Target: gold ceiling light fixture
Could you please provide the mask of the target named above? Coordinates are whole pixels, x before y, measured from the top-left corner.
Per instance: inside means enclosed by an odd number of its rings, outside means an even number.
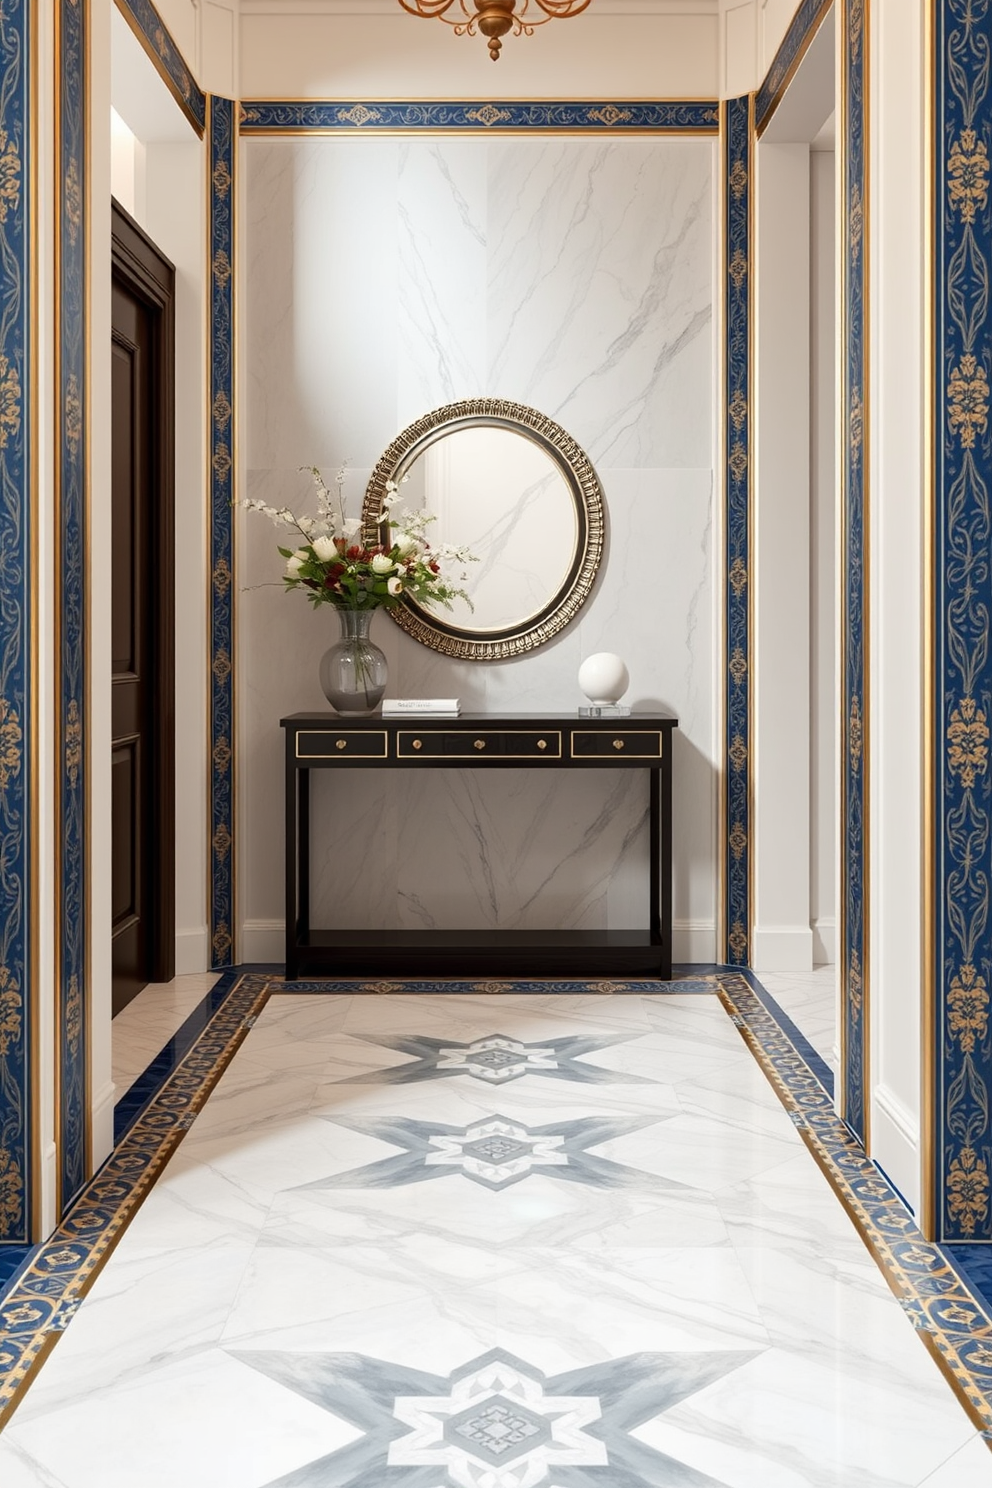
[[[531,35],[536,27],[546,24],[549,20],[570,18],[587,9],[592,0],[518,0],[504,0],[398,0],[402,8],[411,14],[425,19],[438,19],[453,27],[457,35],[482,33],[488,40],[489,52],[493,61],[499,60],[503,37],[512,30],[515,35]],[[536,9],[544,13],[539,18],[536,14]]]

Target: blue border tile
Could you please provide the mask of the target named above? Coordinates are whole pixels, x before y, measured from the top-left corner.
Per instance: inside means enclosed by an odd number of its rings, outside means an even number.
[[[989,162],[992,151],[992,89],[990,85],[989,0],[935,0],[935,353],[936,575],[935,778],[937,881],[932,890],[936,904],[936,1067],[936,1211],[939,1238],[947,1241],[992,1242],[990,1186],[992,1179],[992,1038],[989,1031],[992,936],[990,909],[989,841],[992,834],[992,784],[988,768],[989,719],[992,712],[992,641],[989,604],[992,484],[992,440],[988,425],[992,368],[992,220],[989,191]]]
[[[137,36],[178,103],[200,135],[204,135],[206,124],[206,96],[198,85],[171,33],[151,0],[116,0],[117,6]]]
[[[711,100],[681,100],[572,102],[568,101],[523,102],[518,100],[415,102],[359,100],[245,100],[241,103],[239,128],[242,135],[305,133],[357,133],[374,134],[415,131],[493,133],[582,131],[619,135],[632,133],[717,135],[719,127],[719,103]]]
[[[40,908],[35,901],[31,809],[36,752],[33,730],[32,657],[36,643],[32,625],[32,510],[31,425],[35,415],[32,405],[31,225],[34,215],[30,161],[32,152],[31,0],[6,0],[0,32],[0,255],[4,270],[0,279],[0,857],[4,866],[0,881],[0,1242],[28,1244],[34,1203],[33,1120],[29,1093],[35,1037],[36,995],[31,950],[31,921]]]
[[[742,967],[750,964],[751,906],[751,686],[752,664],[750,600],[752,426],[751,389],[752,347],[752,281],[753,99],[747,96],[724,102],[723,158],[724,282],[724,394],[725,584],[725,759],[723,783],[726,838],[722,845],[725,892],[725,953],[728,964]]]
[[[759,132],[763,130],[787,86],[795,69],[831,7],[833,0],[802,0],[791,22],[784,38],[756,95],[756,125]]]

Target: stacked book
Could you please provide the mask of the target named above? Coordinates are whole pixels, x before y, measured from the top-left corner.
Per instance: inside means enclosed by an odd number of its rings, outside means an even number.
[[[460,713],[460,700],[455,698],[427,699],[385,698],[382,704],[382,717],[426,716],[457,717]]]

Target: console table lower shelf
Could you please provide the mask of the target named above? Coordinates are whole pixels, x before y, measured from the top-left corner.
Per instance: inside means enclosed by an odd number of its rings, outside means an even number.
[[[614,977],[671,978],[671,932],[671,737],[678,720],[666,713],[633,714],[620,720],[578,719],[570,715],[463,715],[456,719],[343,719],[331,714],[298,714],[281,719],[286,741],[286,975],[289,980],[364,977],[402,980],[419,978],[608,979]],[[528,769],[547,772],[568,769],[640,769],[648,774],[649,924],[641,930],[427,930],[317,929],[310,923],[310,776],[313,769],[331,769],[342,779],[352,769]]]

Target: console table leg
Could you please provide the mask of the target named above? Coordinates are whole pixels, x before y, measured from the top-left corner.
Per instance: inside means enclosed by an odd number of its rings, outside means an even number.
[[[295,746],[293,733],[287,733],[285,836],[285,865],[286,887],[285,912],[285,973],[287,980],[296,980],[298,970],[297,959],[298,833],[299,812],[298,807],[298,773],[295,760],[291,751]]]
[[[659,769],[650,769],[649,774],[650,787],[649,808],[649,894],[650,928],[653,939],[662,937],[662,855],[660,831],[660,810]]]
[[[672,937],[672,896],[673,892],[672,869],[672,768],[669,739],[666,743],[666,750],[661,771],[654,772],[656,780],[660,772],[661,849],[660,853],[661,875],[661,931],[664,954],[662,974],[665,979],[671,979],[673,954]]]
[[[298,773],[298,899],[297,938],[309,938],[310,928],[310,795],[311,770],[301,768]]]

